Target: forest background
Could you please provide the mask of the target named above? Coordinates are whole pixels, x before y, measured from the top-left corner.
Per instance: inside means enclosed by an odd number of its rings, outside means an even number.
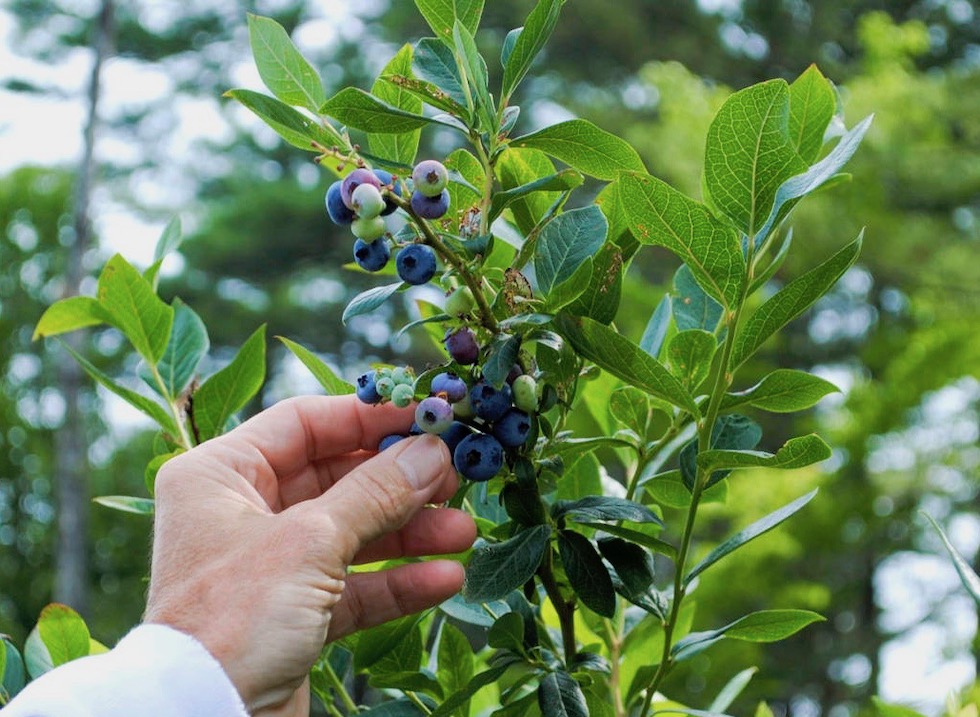
[[[866,226],[865,252],[835,290],[770,345],[750,371],[760,377],[777,366],[814,370],[843,389],[801,417],[770,416],[766,432],[783,438],[816,429],[836,448],[832,460],[777,481],[763,470],[733,485],[727,504],[711,506],[706,529],[719,538],[815,485],[824,487],[816,503],[697,591],[698,615],[712,625],[764,605],[808,607],[829,620],[775,646],[724,644],[677,675],[692,693],[715,694],[729,675],[752,664],[761,667],[739,705],[766,699],[781,715],[846,717],[870,711],[872,694],[939,715],[949,694],[969,689],[978,675],[977,611],[920,511],[938,518],[961,553],[978,563],[980,340],[980,11],[968,0],[620,0],[615,3],[572,0],[522,97],[526,130],[573,116],[584,117],[634,143],[650,171],[696,197],[707,124],[730,91],[770,77],[794,78],[813,61],[839,85],[849,121],[875,112],[874,126],[850,166],[853,179],[814,198],[794,216],[794,249],[776,281],[795,275]],[[140,494],[152,433],[124,405],[83,378],[58,342],[31,342],[32,329],[45,307],[62,296],[93,292],[95,271],[116,251],[145,267],[162,227],[178,215],[189,238],[163,269],[162,295],[184,297],[207,322],[216,361],[226,360],[258,324],[315,349],[349,379],[376,360],[423,364],[435,355],[423,334],[397,337],[392,329],[413,311],[410,300],[340,326],[340,309],[369,282],[347,270],[349,240],[327,220],[321,200],[331,178],[221,94],[229,87],[260,87],[248,48],[245,12],[274,16],[328,80],[327,94],[349,84],[365,87],[400,45],[426,34],[412,3],[400,1],[209,0],[188,5],[172,0],[8,0],[0,9],[0,630],[20,644],[47,601],[67,602],[86,615],[95,637],[111,644],[139,619],[144,594],[150,521],[91,504],[97,494]],[[633,267],[616,325],[637,338],[677,264],[655,251]],[[317,390],[298,362],[276,342],[270,344],[269,379],[250,413],[289,395]],[[107,329],[71,339],[74,346],[111,375],[135,376],[117,334]],[[478,44],[491,57],[532,4],[526,0],[488,2]],[[451,136],[434,133],[428,153],[437,158],[453,149]]]

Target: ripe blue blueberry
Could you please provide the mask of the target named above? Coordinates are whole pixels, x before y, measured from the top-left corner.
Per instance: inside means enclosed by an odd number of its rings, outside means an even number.
[[[434,252],[429,246],[422,244],[412,244],[400,250],[396,257],[396,265],[398,276],[408,284],[417,285],[426,284],[436,273],[436,257]]]
[[[363,183],[372,184],[375,188],[380,189],[381,185],[380,181],[372,171],[364,168],[359,168],[354,170],[343,179],[341,183],[341,197],[345,205],[350,209],[354,209],[352,201],[352,194],[356,187]]]
[[[409,435],[413,436],[420,435],[425,433],[419,426],[417,422],[413,422],[411,426],[409,431]]]
[[[442,190],[442,192],[433,197],[428,197],[416,190],[412,195],[411,200],[411,205],[414,212],[420,217],[424,219],[438,219],[445,215],[448,210],[450,202],[450,196],[448,190]]]
[[[386,240],[381,237],[369,243],[361,239],[356,239],[353,249],[354,258],[357,265],[366,271],[373,272],[379,271],[385,267],[390,257],[390,249]]]
[[[402,193],[400,185],[395,182],[392,174],[384,170],[374,168],[373,173],[383,186],[386,187],[397,196],[401,197]],[[385,209],[381,212],[381,216],[387,216],[395,212],[398,207],[391,199],[385,196]]]
[[[465,424],[458,421],[454,421],[449,428],[440,434],[440,438],[445,442],[449,450],[451,456],[461,441],[473,433],[473,430]]]
[[[418,163],[413,170],[412,177],[415,191],[426,197],[434,197],[440,195],[448,184],[448,171],[442,163],[436,160],[425,160]]]
[[[464,398],[467,394],[468,390],[465,381],[455,374],[450,372],[445,372],[437,375],[433,378],[430,391],[434,395],[442,395],[449,403],[456,403]]]
[[[480,380],[470,391],[469,396],[477,417],[492,422],[499,420],[512,405],[512,392],[510,387],[505,384],[499,390],[485,381]]]
[[[422,400],[417,407],[415,416],[416,422],[426,433],[440,434],[447,430],[453,422],[453,411],[451,405],[442,398],[431,396]]]
[[[396,434],[392,434],[385,437],[381,440],[378,447],[378,452],[383,451],[402,440],[406,437],[401,435]]]
[[[462,365],[472,365],[476,363],[479,357],[479,346],[474,332],[466,326],[455,331],[447,331],[444,340],[446,350],[454,361]]]
[[[531,422],[527,413],[515,408],[511,408],[494,424],[493,434],[503,446],[510,448],[521,446],[527,441],[531,431]]]
[[[499,472],[503,464],[503,448],[497,439],[490,435],[479,433],[475,433],[461,440],[453,453],[453,462],[457,472],[465,478],[475,481],[487,481]]]
[[[376,372],[372,370],[365,373],[358,377],[356,381],[356,394],[358,399],[367,404],[378,404],[381,400],[381,395],[378,393],[376,383]]]
[[[351,224],[355,218],[354,212],[344,204],[342,197],[342,192],[341,188],[342,182],[338,180],[329,187],[325,197],[325,203],[329,218],[336,224],[342,226],[347,226]]]

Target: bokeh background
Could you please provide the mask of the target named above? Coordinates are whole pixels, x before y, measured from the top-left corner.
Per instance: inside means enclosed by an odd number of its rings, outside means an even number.
[[[785,281],[866,229],[865,253],[834,291],[770,345],[744,375],[747,385],[773,367],[811,368],[843,389],[802,417],[765,417],[767,434],[784,437],[818,429],[835,448],[834,457],[818,469],[789,474],[747,473],[733,481],[729,501],[706,512],[702,535],[719,538],[818,484],[822,495],[800,516],[728,562],[698,588],[696,625],[709,626],[761,607],[810,607],[829,619],[778,646],[722,645],[692,661],[665,686],[703,708],[729,677],[752,664],[761,669],[733,713],[748,713],[757,699],[768,699],[778,715],[843,717],[870,712],[872,695],[941,715],[951,694],[968,703],[978,669],[977,612],[919,511],[936,516],[964,556],[978,562],[980,353],[980,6],[963,0],[570,0],[549,46],[520,95],[522,131],[573,116],[585,117],[636,144],[650,171],[698,197],[704,137],[713,113],[732,90],[769,77],[793,78],[814,62],[839,85],[850,124],[874,111],[875,125],[850,166],[854,178],[807,201],[794,216],[794,250],[775,282]],[[248,48],[245,12],[275,16],[322,74],[328,94],[350,83],[365,88],[399,46],[427,33],[409,0],[200,0],[6,0],[0,4],[0,630],[21,643],[44,604],[55,599],[72,605],[88,617],[94,636],[111,644],[140,618],[145,588],[150,522],[90,504],[92,495],[144,492],[142,471],[153,439],[144,421],[78,373],[57,341],[31,342],[32,328],[46,306],[62,296],[92,293],[98,268],[115,251],[146,267],[158,233],[176,215],[190,238],[164,268],[163,295],[183,297],[208,323],[217,366],[260,324],[316,350],[350,378],[375,359],[422,363],[433,355],[423,339],[394,336],[411,307],[394,305],[342,328],[339,311],[366,280],[340,268],[349,258],[350,238],[328,223],[321,203],[331,177],[221,94],[230,87],[262,88]],[[635,262],[617,325],[636,339],[677,265],[655,251]],[[488,0],[478,42],[493,72],[504,35],[530,11],[531,0]],[[316,387],[294,360],[273,341],[267,386],[250,410]],[[107,330],[71,336],[72,344],[113,376],[136,376],[117,333]],[[438,157],[453,148],[451,135],[425,134],[425,153]]]

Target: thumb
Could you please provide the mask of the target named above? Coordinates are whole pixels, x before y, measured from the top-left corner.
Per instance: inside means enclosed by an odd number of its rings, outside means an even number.
[[[437,493],[441,485],[454,474],[447,447],[438,436],[424,435],[403,440],[362,464],[339,480],[333,487],[316,500],[318,510],[341,532],[353,538],[345,557],[348,563],[365,546],[383,535],[400,528]]]

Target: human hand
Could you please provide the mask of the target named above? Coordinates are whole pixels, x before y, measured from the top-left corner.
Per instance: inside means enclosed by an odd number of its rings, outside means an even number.
[[[170,625],[197,638],[220,662],[251,712],[273,707],[278,715],[308,715],[309,691],[305,679],[325,642],[436,605],[460,590],[463,568],[454,561],[438,560],[410,564],[379,572],[347,574],[349,565],[398,557],[458,552],[472,545],[476,526],[466,513],[423,505],[450,499],[458,483],[445,444],[436,436],[409,438],[375,456],[373,449],[384,435],[404,431],[411,421],[411,410],[364,405],[352,397],[311,397],[284,400],[228,433],[169,461],[158,474],[151,577],[145,621]]]

